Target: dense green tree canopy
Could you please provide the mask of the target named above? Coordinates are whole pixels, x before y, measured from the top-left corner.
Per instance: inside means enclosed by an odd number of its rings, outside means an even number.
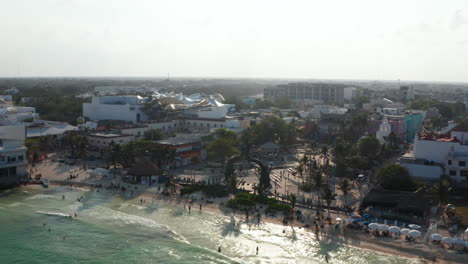
[[[417,187],[416,183],[411,177],[407,169],[398,164],[393,164],[383,168],[378,175],[378,179],[380,184],[383,188],[388,190],[403,191],[414,191]]]
[[[162,132],[158,129],[153,129],[145,131],[144,136],[145,140],[155,141],[157,140],[161,140],[163,137]]]
[[[465,110],[465,105],[461,102],[450,103],[446,102],[442,102],[437,100],[429,99],[419,99],[421,100],[416,100],[411,103],[411,109],[424,110],[426,110],[433,107],[437,108],[442,117],[448,120],[452,120],[461,115],[464,114]]]
[[[225,128],[218,128],[214,133],[214,134],[217,138],[221,138],[236,141],[238,141],[238,135],[234,132]]]
[[[216,139],[210,142],[207,147],[208,153],[211,158],[220,159],[223,161],[232,156],[236,155],[240,153],[238,148],[237,147],[238,142],[233,140],[222,138],[216,138]]]
[[[261,122],[247,129],[243,132],[241,140],[242,144],[246,144],[247,142],[251,145],[255,145],[258,146],[264,143],[269,142],[275,142],[280,144],[284,146],[290,146],[296,142],[297,134],[296,128],[293,123],[287,124],[284,120],[277,116],[271,116],[266,118]]]
[[[378,153],[380,145],[379,141],[373,136],[367,136],[369,137],[360,138],[358,147],[360,155],[368,157],[376,156]]]

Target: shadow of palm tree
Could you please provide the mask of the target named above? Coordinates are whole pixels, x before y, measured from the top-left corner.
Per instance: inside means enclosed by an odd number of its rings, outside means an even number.
[[[222,225],[221,229],[221,234],[223,237],[228,236],[234,235],[235,236],[239,236],[240,234],[240,229],[236,224],[236,222],[234,216],[231,215],[231,217],[229,223],[226,223]]]
[[[328,242],[319,242],[319,250],[318,248],[317,254],[318,256],[322,256],[327,259],[331,258],[330,257],[330,253],[336,251],[338,251],[341,247],[341,245],[336,243]]]

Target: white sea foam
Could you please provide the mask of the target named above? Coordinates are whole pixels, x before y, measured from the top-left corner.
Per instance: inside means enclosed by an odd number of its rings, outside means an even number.
[[[85,212],[88,216],[103,220],[114,220],[114,224],[133,225],[139,225],[148,227],[153,228],[157,228],[165,230],[170,234],[172,238],[181,242],[185,243],[190,244],[190,242],[184,238],[184,237],[173,230],[167,225],[158,223],[153,220],[139,216],[125,213],[100,206],[97,206]]]
[[[71,216],[68,214],[63,213],[59,212],[48,212],[40,211],[36,211],[37,213],[44,214],[51,216],[69,217]]]
[[[31,197],[26,198],[26,200],[32,200],[43,199],[47,199],[54,198],[54,196],[50,195],[40,194],[36,194],[38,195],[29,196]]]
[[[25,205],[27,204],[19,202],[15,202],[8,205],[10,207],[16,207]]]

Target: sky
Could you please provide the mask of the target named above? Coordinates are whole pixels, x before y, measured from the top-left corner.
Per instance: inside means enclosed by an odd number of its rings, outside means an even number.
[[[59,0],[0,0],[0,77],[68,77],[75,76],[164,77],[169,73],[173,77],[313,78],[322,79],[411,80],[433,81],[468,82],[468,0],[462,0],[286,0],[282,1],[240,0]]]

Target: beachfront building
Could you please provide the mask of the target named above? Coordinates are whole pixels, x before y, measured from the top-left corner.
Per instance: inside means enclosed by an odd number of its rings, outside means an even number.
[[[148,159],[144,158],[138,158],[133,166],[127,171],[127,175],[124,178],[124,180],[131,183],[135,183],[147,185],[150,185],[158,183],[159,178],[161,171],[158,166]]]
[[[334,104],[344,104],[344,91],[345,85],[341,84],[314,83],[306,82],[299,82],[297,83],[291,83],[274,87],[265,88],[263,96],[264,100],[272,102],[285,97],[289,98],[292,102],[297,103],[317,102],[320,101],[325,103]]]
[[[424,219],[430,208],[422,190],[415,192],[392,191],[379,189],[371,189],[364,198],[360,207],[363,213],[372,215],[381,218],[386,218],[389,220],[397,219],[407,223],[405,224],[413,223],[417,223],[421,224],[425,223]]]
[[[449,134],[439,135],[427,133],[420,133],[414,142],[414,145],[411,151],[400,158],[401,165],[408,168],[412,176],[425,179],[434,180],[438,180],[441,175],[445,174],[449,175],[451,179],[457,182],[468,182],[468,125],[464,124],[460,124],[452,129]]]
[[[19,183],[27,178],[27,161],[26,152],[27,148],[25,147],[26,131],[25,126],[21,125],[15,126],[0,126],[0,188],[14,185]]]

